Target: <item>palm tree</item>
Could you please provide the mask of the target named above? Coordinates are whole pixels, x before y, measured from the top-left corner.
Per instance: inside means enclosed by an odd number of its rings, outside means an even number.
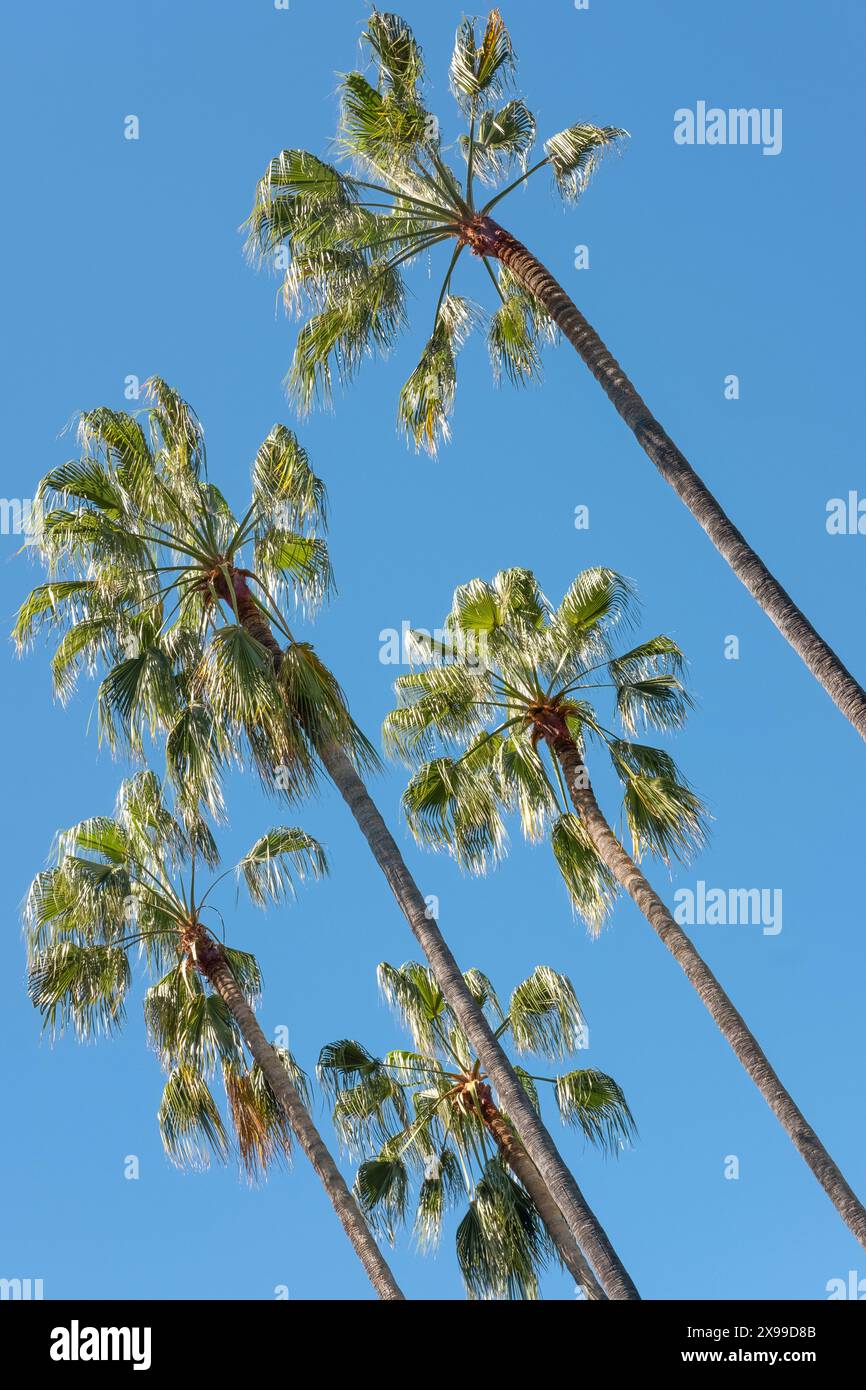
[[[305,1077],[288,1050],[270,1045],[253,1012],[262,981],[254,955],[227,946],[203,920],[206,911],[217,911],[209,898],[223,874],[203,892],[195,880],[198,860],[213,869],[220,859],[211,831],[202,817],[177,818],[166,805],[158,779],[148,770],[121,784],[114,816],[89,818],[58,835],[56,865],[35,877],[26,902],[30,995],[53,1034],[71,1027],[81,1040],[113,1031],[123,1023],[132,978],[129,957],[136,947],[154,981],[144,996],[147,1035],[169,1074],[158,1113],[165,1150],[178,1163],[204,1164],[210,1152],[225,1160],[229,1151],[229,1136],[207,1080],[219,1065],[242,1163],[251,1176],[290,1152],[293,1134],[307,1155],[378,1295],[385,1300],[404,1298],[339,1170],[312,1121]],[[295,879],[320,876],[327,870],[323,848],[299,828],[278,827],[261,836],[236,869],[256,905],[279,901],[294,892]],[[254,1061],[250,1068],[244,1059],[244,1044]]]
[[[387,745],[419,766],[406,791],[404,803],[413,832],[424,845],[447,849],[469,870],[481,872],[505,852],[504,813],[516,809],[528,840],[548,837],[575,909],[597,930],[620,887],[625,888],[680,966],[753,1081],[854,1235],[866,1248],[866,1211],[779,1079],[752,1033],[694,946],[637,866],[644,853],[681,860],[704,840],[707,819],[700,801],[665,751],[639,743],[633,736],[642,728],[672,730],[683,724],[692,700],[681,682],[683,655],[673,639],[658,634],[617,655],[614,641],[617,625],[630,626],[636,618],[632,584],[610,570],[594,568],[577,575],[558,608],[552,608],[529,570],[508,569],[487,584],[479,579],[457,588],[440,636],[417,635],[417,655],[433,663],[397,679],[398,706],[384,723]],[[606,819],[594,792],[587,763],[587,744],[593,741],[606,750],[623,791],[623,806],[634,850],[630,856]],[[626,737],[605,725],[591,696],[604,688],[613,693],[615,717]],[[439,744],[445,755],[430,759]]]
[[[149,737],[164,735],[169,772],[182,806],[221,808],[220,776],[227,761],[252,761],[267,788],[293,800],[311,791],[323,766],[348,805],[461,1026],[481,1059],[570,1228],[610,1297],[636,1298],[636,1290],[522,1087],[462,974],[358,771],[377,764],[375,752],[349,716],[340,686],[309,644],[296,639],[285,614],[292,606],[316,607],[332,585],[327,548],[320,534],[325,516],[325,491],[292,431],[276,425],[256,453],[251,503],[238,522],[221,492],[208,480],[202,428],[191,410],[161,379],[149,382],[148,434],[136,417],[104,407],[82,415],[79,432],[83,456],[49,472],[37,490],[35,540],[50,576],[23,603],[14,633],[20,648],[43,627],[61,634],[51,663],[58,696],[69,695],[81,670],[104,668],[97,709],[103,738],[141,754]]]
[[[334,1094],[334,1124],[349,1149],[366,1157],[358,1172],[354,1193],[364,1213],[390,1241],[407,1216],[414,1187],[415,1232],[422,1249],[438,1246],[444,1213],[465,1195],[470,1203],[456,1236],[457,1259],[470,1297],[537,1298],[539,1275],[551,1256],[558,1256],[590,1300],[604,1297],[514,1127],[497,1105],[480,1063],[427,967],[411,961],[398,968],[383,962],[378,971],[380,989],[395,1007],[412,1038],[413,1050],[397,1049],[379,1059],[356,1040],[342,1039],[322,1049],[318,1077]],[[571,982],[541,965],[514,990],[504,1011],[489,978],[473,968],[465,981],[501,1038],[510,1034],[514,1050],[560,1061],[581,1045],[585,1022]],[[616,1081],[593,1069],[572,1070],[552,1078],[518,1071],[534,1105],[539,1106],[539,1083],[553,1086],[560,1118],[602,1149],[615,1153],[634,1134],[634,1120]]]
[[[375,85],[357,70],[342,77],[338,147],[351,173],[300,149],[285,149],[272,159],[258,186],[248,225],[251,255],[285,266],[285,305],[304,319],[287,381],[300,409],[330,394],[333,368],[343,380],[352,377],[368,354],[389,347],[407,322],[403,268],[414,258],[446,242],[452,250],[422,357],[399,396],[398,422],[416,444],[433,452],[448,432],[456,385],[456,357],[472,327],[485,323],[494,372],[520,384],[538,375],[540,345],[560,333],[571,343],[651,459],[736,574],[858,732],[866,739],[866,693],[764,564],[653,415],[608,348],[546,267],[491,214],[504,198],[545,168],[566,202],[576,201],[604,153],[620,144],[627,132],[580,122],[546,139],[541,159],[531,160],[537,122],[523,101],[508,94],[516,66],[511,40],[498,10],[492,10],[481,34],[469,18],[458,27],[450,68],[450,85],[467,128],[458,140],[466,169],[459,175],[447,163],[438,120],[424,105],[422,52],[410,28],[399,16],[373,11],[362,36],[375,66]],[[466,248],[484,263],[499,306],[489,315],[451,289],[455,267]],[[488,185],[487,200],[476,196],[479,185]],[[500,187],[518,165],[519,175]]]

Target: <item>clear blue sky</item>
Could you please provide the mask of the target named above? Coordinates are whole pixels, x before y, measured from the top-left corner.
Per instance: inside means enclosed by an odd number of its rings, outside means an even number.
[[[817,626],[862,679],[866,672],[862,593],[865,538],[827,535],[825,503],[862,486],[862,66],[866,19],[855,2],[592,0],[589,9],[523,2],[506,5],[526,94],[544,136],[582,118],[631,130],[624,157],[607,161],[577,211],[563,212],[543,180],[506,206],[510,226],[560,275],[686,454]],[[782,888],[783,932],[696,925],[693,935],[850,1181],[866,1193],[866,1114],[863,1103],[863,826],[866,749],[720,560],[567,347],[548,354],[544,385],[524,393],[493,387],[481,343],[464,353],[453,441],[434,464],[411,453],[395,433],[395,399],[428,330],[434,284],[415,271],[414,333],[300,433],[330,491],[338,597],[314,628],[317,645],[342,678],[359,721],[376,737],[395,671],[378,661],[381,629],[439,621],[455,584],[512,564],[531,566],[554,598],[585,564],[614,566],[638,580],[649,632],[670,631],[688,652],[699,708],[673,750],[715,815],[712,845],[690,869],[651,874],[669,901],[678,885]],[[287,13],[265,0],[101,0],[74,6],[48,1],[7,11],[0,101],[5,139],[3,496],[29,497],[40,474],[73,453],[63,427],[79,408],[123,404],[124,377],[160,373],[192,401],[206,428],[212,474],[240,504],[256,445],[275,421],[293,422],[281,388],[295,330],[274,310],[275,282],[247,268],[237,232],[267,158],[287,144],[325,152],[335,121],[335,72],[356,66],[362,0],[293,0]],[[94,685],[65,711],[52,703],[44,650],[21,664],[8,649],[3,672],[3,1007],[0,1014],[5,1100],[0,1275],[44,1278],[45,1295],[269,1298],[280,1283],[295,1297],[368,1297],[369,1287],[304,1159],[253,1192],[230,1170],[183,1176],[163,1156],[154,1117],[162,1082],[135,1005],[123,1038],[88,1047],[44,1044],[25,994],[18,906],[58,827],[110,808],[120,771],[89,731]],[[824,1298],[826,1281],[865,1268],[862,1255],[647,924],[625,904],[596,943],[574,922],[548,852],[515,842],[509,860],[487,881],[466,880],[450,862],[418,853],[401,824],[396,830],[461,962],[490,972],[504,992],[541,961],[571,975],[590,1021],[589,1063],[612,1073],[627,1091],[641,1130],[635,1150],[607,1163],[564,1134],[563,1150],[645,1296]],[[242,905],[229,926],[232,941],[258,951],[266,976],[263,1024],[287,1024],[297,1057],[311,1069],[323,1042],[353,1034],[380,1049],[400,1036],[375,992],[375,964],[413,956],[414,944],[341,803],[329,793],[297,815],[329,847],[333,879],[265,919]],[[674,144],[674,110],[696,104],[783,108],[783,151]],[[425,48],[436,108],[453,119],[445,72],[460,4],[403,3]],[[393,1263],[408,1292],[437,1299],[461,1294],[449,1237],[435,1261],[400,1243]],[[226,852],[236,856],[276,814],[250,781],[234,782]],[[36,572],[0,536],[0,580],[6,625]],[[403,774],[393,769],[375,791],[395,825]],[[469,263],[458,288],[486,297],[482,271]],[[544,1293],[570,1298],[569,1280],[551,1274]],[[124,1155],[140,1156],[140,1181],[123,1180]],[[590,246],[590,270],[572,268],[577,243]],[[123,140],[126,115],[140,116],[140,140]],[[723,659],[725,635],[740,637],[740,660]],[[573,529],[576,505],[590,506],[590,530]],[[728,373],[740,376],[740,400],[723,399]],[[722,1176],[729,1154],[740,1157],[740,1180]]]

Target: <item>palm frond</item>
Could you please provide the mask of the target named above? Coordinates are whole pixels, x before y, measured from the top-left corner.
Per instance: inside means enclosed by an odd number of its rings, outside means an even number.
[[[164,1147],[168,1155],[177,1166],[199,1169],[208,1167],[212,1156],[224,1163],[229,1155],[228,1139],[218,1107],[203,1076],[192,1066],[181,1064],[173,1068],[165,1087],[158,1113],[160,1131]]]
[[[575,1070],[556,1078],[555,1089],[557,1104],[563,1122],[581,1130],[588,1141],[599,1148],[615,1154],[627,1143],[631,1143],[636,1134],[636,1126],[631,1112],[621,1088],[611,1077],[595,1070]]]
[[[38,952],[31,964],[29,974],[29,994],[34,1005],[43,1016],[45,1026],[54,1037],[71,1027],[81,1041],[114,1031],[122,1025],[125,1017],[125,999],[130,983],[130,971],[125,951],[121,948],[102,945],[84,945],[69,940],[57,942]]]
[[[584,1034],[585,1020],[571,982],[566,977],[547,966],[539,965],[528,978],[516,987],[511,996],[508,1012],[514,1044],[517,1050],[532,1052],[558,1060],[578,1048]]]
[[[440,306],[432,334],[425,346],[418,364],[401,390],[398,407],[398,424],[417,449],[423,448],[434,457],[441,442],[447,442],[450,436],[450,418],[453,410],[457,379],[457,356],[478,318],[477,312],[467,299],[449,294],[444,297]]]
[[[616,881],[611,872],[599,856],[580,818],[569,812],[559,817],[554,824],[551,835],[551,846],[558,866],[565,882],[573,907],[593,932],[598,932],[609,914],[618,890]]]
[[[251,898],[260,907],[294,895],[296,891],[295,879],[302,881],[309,876],[315,879],[322,877],[328,871],[324,849],[315,839],[298,827],[277,827],[266,832],[239,863],[238,872],[242,874]]]
[[[515,58],[509,33],[498,9],[493,9],[488,16],[482,36],[478,39],[474,19],[464,18],[458,27],[450,67],[451,88],[461,109],[469,112],[481,98],[491,104],[503,96],[513,76]]]
[[[584,190],[604,153],[620,141],[628,137],[628,132],[614,127],[598,127],[590,124],[578,123],[545,140],[544,147],[560,192],[567,201],[575,201]]]

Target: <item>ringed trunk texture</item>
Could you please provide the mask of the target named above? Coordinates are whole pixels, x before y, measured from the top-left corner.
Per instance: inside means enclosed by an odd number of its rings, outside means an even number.
[[[478,1088],[479,1104],[484,1122],[502,1157],[529,1195],[567,1269],[584,1291],[588,1300],[603,1300],[605,1296],[584,1259],[558,1207],[552,1198],[538,1171],[516,1133],[493,1101],[489,1087],[483,1085]]]
[[[653,415],[613,355],[550,272],[525,246],[492,219],[484,217],[465,230],[466,243],[477,253],[498,258],[545,308],[562,333],[574,347],[655,466],[696,519],[725,560],[860,735],[866,740],[866,692],[804,615],[750,545]]]
[[[866,1249],[866,1210],[780,1080],[748,1026],[691,941],[672,916],[610,828],[592,791],[582,757],[569,733],[547,734],[548,741],[563,771],[573,804],[603,861],[630,896],[683,971],[752,1080],[854,1236]]]
[[[403,1300],[404,1296],[372,1235],[354,1198],[282,1064],[264,1034],[253,1011],[242,994],[226,961],[217,949],[199,958],[201,968],[232,1014],[255,1061],[259,1065],[290,1123],[292,1130],[324,1187],[342,1225],[378,1296],[384,1300]]]
[[[387,826],[344,750],[335,744],[319,750],[319,756],[352,813],[432,969],[440,989],[498,1093],[546,1187],[579,1246],[589,1260],[608,1299],[636,1300],[640,1296],[605,1232],[557,1150],[484,1015],[471,994],[456,961],[436,923],[428,917],[427,906]]]

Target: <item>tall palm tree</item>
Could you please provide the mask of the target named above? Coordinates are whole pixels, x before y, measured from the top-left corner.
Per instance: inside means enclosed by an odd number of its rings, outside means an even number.
[[[252,761],[267,788],[295,799],[313,788],[322,765],[350,808],[449,1004],[501,1095],[552,1195],[609,1297],[636,1298],[634,1285],[531,1104],[462,974],[358,771],[377,763],[375,752],[350,718],[339,684],[308,643],[295,639],[287,617],[290,607],[315,607],[331,584],[324,526],[325,492],[294,434],[276,425],[255,455],[252,501],[239,521],[207,475],[202,430],[193,412],[167,384],[155,377],[149,386],[148,434],[136,417],[102,407],[81,417],[82,456],[48,473],[37,490],[35,541],[50,574],[20,608],[15,635],[21,647],[43,626],[60,634],[52,662],[56,691],[65,699],[82,669],[106,669],[99,688],[98,711],[102,737],[140,753],[150,736],[165,735],[168,767],[182,804],[221,810],[220,776],[227,761]]]
[[[457,1258],[470,1297],[537,1298],[539,1275],[551,1256],[558,1257],[590,1300],[604,1297],[517,1132],[498,1106],[479,1061],[427,967],[412,961],[398,968],[383,962],[378,971],[380,987],[409,1030],[414,1050],[396,1049],[379,1059],[356,1040],[342,1039],[322,1049],[318,1077],[334,1094],[334,1124],[350,1150],[363,1156],[354,1192],[364,1212],[390,1240],[406,1218],[413,1191],[416,1207],[415,1232],[422,1249],[438,1246],[443,1216],[465,1194],[470,1204],[456,1236]],[[581,1045],[585,1021],[571,982],[548,967],[540,966],[514,990],[504,1011],[489,978],[475,969],[466,973],[467,983],[501,1039],[510,1034],[514,1051],[560,1061]],[[578,1127],[589,1141],[615,1154],[634,1132],[634,1122],[622,1091],[613,1078],[591,1069],[572,1070],[550,1078],[518,1069],[532,1102],[539,1107],[539,1085],[552,1085],[562,1122]]]
[[[546,139],[541,159],[531,159],[537,123],[522,99],[508,94],[516,68],[511,39],[498,10],[492,10],[482,32],[470,18],[458,27],[450,68],[450,84],[466,128],[458,143],[466,167],[458,173],[448,164],[438,120],[424,105],[422,52],[410,28],[398,15],[373,12],[362,35],[376,71],[372,84],[359,70],[342,77],[338,149],[349,164],[342,170],[301,149],[285,149],[272,159],[258,186],[248,226],[250,253],[285,268],[285,304],[303,319],[288,380],[300,408],[330,393],[333,369],[343,380],[353,376],[369,352],[388,349],[407,322],[403,268],[415,257],[447,242],[451,252],[424,352],[400,395],[398,419],[409,437],[432,453],[448,432],[456,385],[456,357],[472,327],[484,322],[494,371],[520,384],[539,374],[539,346],[559,332],[571,343],[663,477],[669,483],[736,574],[858,732],[866,739],[866,692],[787,594],[653,415],[604,342],[541,261],[491,215],[503,199],[541,170],[549,170],[559,193],[570,203],[580,195],[604,153],[620,144],[627,132],[580,122]],[[455,267],[465,249],[483,261],[499,305],[490,316],[451,289]]]
[[[610,570],[594,568],[579,574],[556,609],[546,600],[530,570],[508,569],[488,584],[478,579],[458,588],[440,635],[416,637],[417,655],[433,663],[397,679],[398,708],[385,720],[385,737],[391,749],[420,764],[403,797],[411,827],[422,844],[450,850],[462,864],[479,873],[505,852],[504,812],[517,811],[527,839],[548,837],[576,910],[596,929],[608,912],[618,887],[626,890],[681,967],[734,1052],[854,1235],[866,1248],[866,1211],[779,1079],[752,1033],[694,946],[637,866],[644,853],[682,859],[704,839],[706,820],[702,805],[666,752],[634,740],[640,728],[671,730],[683,724],[691,702],[681,680],[683,655],[670,637],[656,635],[623,652],[615,650],[616,625],[629,626],[636,618],[632,584]],[[586,748],[593,742],[605,750],[623,790],[623,806],[634,849],[630,855],[601,811],[590,777]],[[614,715],[626,737],[608,728],[592,696],[606,689],[614,696]],[[430,759],[438,744],[445,755]]]
[[[241,1160],[251,1175],[290,1152],[293,1134],[307,1155],[378,1295],[385,1300],[404,1298],[367,1224],[311,1118],[305,1077],[289,1052],[268,1043],[253,1009],[262,988],[255,956],[227,946],[204,919],[215,907],[210,896],[223,874],[204,891],[196,880],[197,863],[214,869],[220,859],[213,836],[202,817],[177,818],[166,805],[158,779],[148,770],[121,784],[114,816],[89,818],[58,835],[56,864],[34,878],[26,903],[30,996],[53,1033],[71,1027],[81,1039],[112,1032],[123,1023],[132,977],[129,956],[137,951],[155,981],[145,994],[144,1011],[147,1033],[169,1074],[158,1113],[165,1150],[177,1162],[202,1164],[211,1152],[224,1159],[230,1150],[226,1127],[207,1080],[220,1067]],[[322,847],[299,828],[278,827],[262,836],[236,868],[253,901],[261,906],[293,894],[295,878],[320,877],[327,869]],[[245,1062],[244,1045],[254,1061],[251,1067]]]

